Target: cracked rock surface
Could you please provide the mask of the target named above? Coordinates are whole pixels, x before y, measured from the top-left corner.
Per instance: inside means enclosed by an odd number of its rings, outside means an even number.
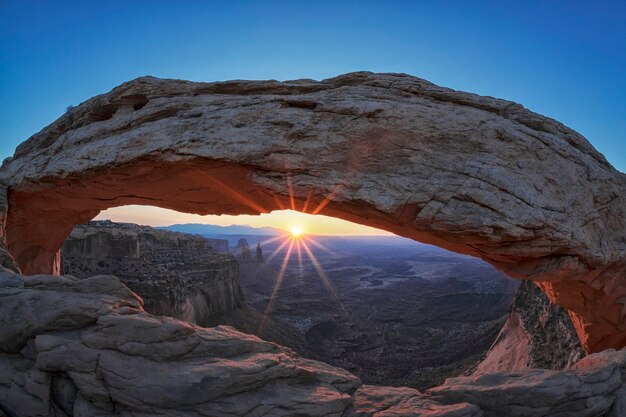
[[[552,119],[538,115],[513,102],[451,90],[409,75],[359,72],[320,81],[237,81],[203,83],[142,77],[81,103],[18,147],[14,156],[6,160],[0,171],[0,178],[8,187],[5,237],[8,251],[24,274],[60,273],[58,250],[75,225],[91,219],[103,208],[128,204],[146,204],[198,214],[255,214],[288,207],[354,221],[486,260],[511,276],[536,281],[552,301],[568,309],[585,351],[592,352],[626,346],[626,176],[613,168],[581,135]]]
[[[153,316],[143,310],[141,300],[113,276],[96,276],[80,280],[69,276],[41,275],[26,277],[7,271],[0,273],[0,401],[20,416],[54,417],[147,416],[293,416],[379,417],[422,416],[455,417],[505,416],[620,416],[626,403],[626,351],[606,351],[588,356],[566,371],[528,370],[512,373],[494,373],[472,378],[451,378],[443,385],[424,393],[408,388],[366,386],[353,374],[320,362],[300,358],[291,350],[224,326],[204,328],[171,318]]]

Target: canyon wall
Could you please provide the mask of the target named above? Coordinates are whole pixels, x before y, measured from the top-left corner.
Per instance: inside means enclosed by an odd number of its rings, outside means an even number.
[[[95,275],[115,275],[143,299],[145,309],[153,314],[179,318],[191,323],[206,324],[211,316],[232,311],[243,304],[243,295],[239,283],[238,265],[233,256],[219,252],[228,242],[217,239],[208,239],[200,236],[162,230],[126,223],[115,223],[108,221],[93,221],[75,227],[62,248],[62,268],[66,274],[84,278]]]

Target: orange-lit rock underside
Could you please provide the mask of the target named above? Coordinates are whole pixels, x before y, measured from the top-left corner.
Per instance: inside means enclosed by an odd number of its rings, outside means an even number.
[[[149,78],[138,79],[85,102],[24,143],[0,171],[1,178],[10,188],[4,237],[8,249],[24,274],[58,272],[58,250],[74,225],[93,218],[101,209],[128,204],[142,204],[201,214],[253,214],[287,208],[334,216],[484,259],[514,278],[534,279],[551,299],[569,310],[583,344],[589,352],[626,346],[625,306],[626,298],[626,180],[581,136],[553,120],[535,114],[514,103],[452,91],[409,76],[357,73],[323,81],[195,83]]]

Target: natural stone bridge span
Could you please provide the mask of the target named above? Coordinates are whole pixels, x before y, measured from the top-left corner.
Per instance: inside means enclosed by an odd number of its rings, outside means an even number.
[[[201,214],[255,214],[286,208],[334,216],[484,259],[513,277],[535,280],[551,299],[569,310],[583,344],[589,352],[626,346],[626,176],[618,172],[580,135],[556,121],[531,112],[512,102],[450,90],[407,75],[353,73],[322,81],[239,81],[200,83],[143,77],[82,103],[18,147],[14,157],[3,163],[0,178],[8,187],[8,213],[5,220],[6,266],[14,258],[23,274],[58,273],[59,249],[75,224],[89,220],[105,208],[129,204],[144,204]]]

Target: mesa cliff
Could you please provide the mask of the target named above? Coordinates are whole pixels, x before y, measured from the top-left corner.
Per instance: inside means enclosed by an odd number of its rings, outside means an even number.
[[[144,308],[152,314],[169,316],[197,324],[207,323],[210,316],[234,310],[243,304],[243,295],[239,283],[238,265],[234,257],[228,254],[228,241],[206,238],[199,236],[168,231],[127,223],[115,223],[108,221],[93,221],[75,227],[61,249],[63,273],[81,278],[97,275],[114,275],[144,299]]]

